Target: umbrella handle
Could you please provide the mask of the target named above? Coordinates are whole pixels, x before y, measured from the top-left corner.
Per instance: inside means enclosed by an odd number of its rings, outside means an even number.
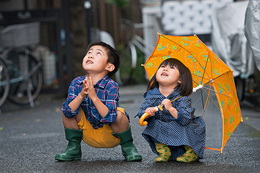
[[[149,113],[145,113],[140,117],[139,122],[139,124],[142,126],[144,126],[148,124],[148,122],[144,120],[150,115]],[[160,109],[160,110],[163,108],[160,108],[162,107],[158,108],[159,106],[155,106],[157,107],[154,107],[155,111],[159,111],[157,110]]]
[[[144,126],[148,124],[148,122],[143,120],[149,116],[149,113],[144,113],[139,120],[139,124],[142,126]]]

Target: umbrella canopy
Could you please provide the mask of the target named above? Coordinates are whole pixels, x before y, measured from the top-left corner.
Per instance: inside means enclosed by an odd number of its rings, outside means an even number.
[[[159,34],[157,44],[151,56],[147,60],[145,64],[143,65],[148,75],[149,79],[154,75],[162,61],[168,58],[175,58],[179,60],[188,67],[192,74],[194,92],[191,96],[193,105],[196,109],[195,114],[203,117],[206,123],[206,149],[218,150],[222,152],[228,140],[239,123],[243,121],[235,86],[232,70],[219,58],[195,35],[193,36],[177,36],[163,35]]]

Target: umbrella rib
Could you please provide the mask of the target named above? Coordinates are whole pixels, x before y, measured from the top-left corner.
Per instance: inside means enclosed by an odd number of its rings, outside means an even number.
[[[205,89],[207,89],[219,94],[226,96],[231,98],[231,96],[224,94],[214,90],[202,87]]]
[[[216,101],[212,101],[214,100],[209,96],[205,90],[205,88],[202,88],[206,95],[208,95],[208,98],[210,98],[210,100],[214,103],[216,107],[220,110],[220,109],[215,102]],[[210,88],[209,90],[211,90]],[[214,91],[213,89],[212,91]]]
[[[222,74],[213,79],[212,79],[208,82],[204,84],[204,86],[210,83],[211,83],[216,79],[227,73],[228,72],[226,72]],[[219,94],[229,97],[231,97],[231,96],[224,94],[214,90],[211,90]],[[193,81],[196,83],[198,82]],[[203,88],[204,88],[204,87],[203,86]],[[210,90],[210,89],[209,88],[209,90]]]
[[[231,98],[231,96],[224,94],[214,90],[208,88],[202,87],[205,89],[207,89],[215,92],[216,93],[226,96]],[[211,82],[213,81],[210,81],[204,84],[203,85],[203,86],[207,85]],[[193,82],[196,82],[194,83],[198,84],[198,81],[197,83],[194,79]],[[197,76],[197,75],[196,74],[196,76]]]
[[[196,64],[195,66],[195,64],[193,60],[193,62],[194,68],[197,74]],[[199,77],[200,76],[196,75],[197,76],[197,80],[200,81],[199,78]],[[198,84],[197,81],[196,83]]]
[[[208,97],[220,112],[220,109],[213,99],[208,95],[211,93],[208,93],[204,90],[209,88],[205,88],[203,87],[202,89],[207,96],[207,101],[205,103],[205,108],[204,106],[204,102],[202,101],[203,108],[203,112],[201,116],[203,117],[203,115],[205,111],[208,100]],[[209,90],[214,92],[214,90],[209,89]],[[203,100],[202,94],[201,92],[201,97]],[[196,104],[198,101],[195,102],[195,103]],[[211,85],[210,87],[212,87]]]
[[[200,77],[200,76],[193,73],[191,74],[198,77]],[[211,79],[204,77],[204,79],[206,79],[210,81]],[[207,83],[209,83],[208,81]]]
[[[206,61],[206,63],[202,78],[202,82],[203,80],[206,72],[207,76],[209,76],[209,75],[206,71],[206,69],[208,61]],[[198,38],[200,40],[202,44],[205,49],[206,50],[208,55],[210,55],[207,49],[208,48],[205,48],[205,44],[196,36],[198,35],[195,35],[197,39]],[[203,68],[203,67],[199,60],[195,57],[194,57],[200,66]],[[183,48],[186,50],[188,49]],[[208,56],[208,58],[209,58],[209,57]],[[211,69],[211,71],[212,71],[212,70]],[[212,76],[212,75],[211,74],[211,76]]]
[[[144,66],[145,67],[149,65],[141,64],[141,66]],[[158,68],[160,66],[148,66],[151,67],[157,67]]]
[[[227,71],[223,73],[212,79],[214,81],[216,79],[229,72],[230,71]]]
[[[202,44],[205,49],[206,50],[209,56],[208,57],[207,61],[206,62],[205,70],[204,70],[203,78],[206,71],[206,67],[207,67],[208,60],[210,59],[210,54],[209,54],[209,51],[207,49],[205,45],[202,41]],[[212,65],[211,65],[211,70],[210,71],[211,71],[211,76],[212,76]],[[202,78],[202,80],[204,79]],[[212,63],[211,64],[212,64]]]
[[[206,61],[206,63],[204,71],[202,77],[202,81],[203,83],[204,76],[205,74],[208,61]]]
[[[207,94],[207,92],[202,88],[206,95],[208,95],[207,100],[205,105],[208,105],[207,104],[209,98],[216,107],[220,112],[220,109],[215,102],[216,101],[212,101],[214,100],[209,96],[210,92]],[[202,117],[206,108],[206,106],[205,107],[203,111],[202,115]],[[211,89],[208,90],[213,91]],[[210,87],[212,87],[211,85]]]
[[[203,111],[201,116],[202,118],[205,112],[205,109],[206,109],[209,97],[210,92],[209,91],[207,99],[205,103],[205,108],[203,103],[202,101],[203,109]],[[201,97],[203,101],[202,92],[201,90],[201,92]],[[205,92],[205,91],[204,90],[204,92]]]
[[[202,94],[203,94],[201,89],[201,97],[203,109],[202,115],[201,116],[203,117],[207,103],[206,101],[205,106],[204,108],[203,96]]]

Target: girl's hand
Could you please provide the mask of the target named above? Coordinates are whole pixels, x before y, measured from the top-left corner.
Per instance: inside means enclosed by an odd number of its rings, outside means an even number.
[[[144,114],[140,117],[139,122],[140,125],[143,126],[147,125],[148,123],[148,122],[144,120],[147,119],[152,116],[154,116],[156,111],[154,107],[150,107],[146,109]]]
[[[156,111],[155,110],[153,107],[150,107],[146,109],[145,112],[146,114],[147,112],[150,116],[147,117],[154,116]]]
[[[172,104],[170,100],[168,99],[164,99],[161,104],[163,106],[164,106],[165,109],[169,111],[172,107]]]
[[[169,112],[172,116],[172,117],[177,119],[178,115],[178,114],[177,110],[173,107],[171,101],[168,99],[164,99],[161,104],[163,106],[164,106],[167,111],[169,111]]]

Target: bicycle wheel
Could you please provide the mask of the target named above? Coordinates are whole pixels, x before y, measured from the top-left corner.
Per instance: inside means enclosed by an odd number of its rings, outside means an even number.
[[[122,51],[120,59],[120,67],[116,74],[115,73],[116,80],[119,84],[120,85],[126,85],[131,83],[132,78],[134,70],[136,66],[137,55],[136,50],[136,49],[133,43],[129,42],[124,50]]]
[[[7,67],[5,63],[2,58],[1,56],[0,58],[0,108],[3,105],[8,95],[10,87],[10,81]]]
[[[29,102],[31,106],[34,106],[34,101],[38,96],[41,90],[43,82],[42,66],[42,62],[37,60],[30,52],[30,51],[26,49],[27,50],[14,50],[9,53],[8,52],[7,59],[10,64],[9,66],[10,82],[11,83],[8,98],[11,102],[22,105],[29,104]]]

